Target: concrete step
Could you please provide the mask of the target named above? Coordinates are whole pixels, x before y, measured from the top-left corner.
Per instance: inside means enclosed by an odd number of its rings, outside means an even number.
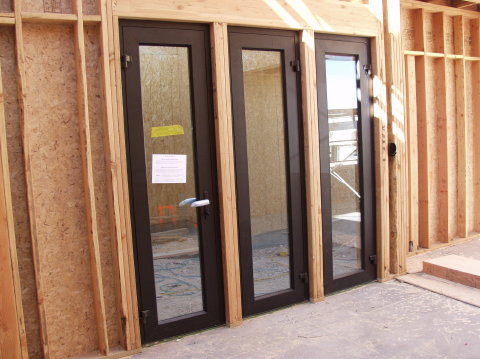
[[[475,288],[480,289],[480,261],[474,259],[456,255],[449,255],[423,261],[423,272],[430,275],[448,280],[452,282]]]

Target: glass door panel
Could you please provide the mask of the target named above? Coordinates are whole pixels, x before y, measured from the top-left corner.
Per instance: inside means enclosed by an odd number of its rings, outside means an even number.
[[[219,228],[212,91],[210,75],[209,25],[146,22],[121,20],[122,52],[129,61],[123,64],[123,82],[131,212],[142,340],[147,343],[224,323],[224,309]]]
[[[230,27],[229,33],[235,161],[243,312],[246,316],[304,300],[307,296],[305,229],[302,154],[298,94],[299,74],[291,65],[296,63],[298,38],[296,32],[238,28]]]
[[[315,39],[316,50],[321,173],[324,269],[324,285],[326,293],[347,288],[371,280],[375,279],[375,251],[374,182],[372,159],[373,152],[372,131],[368,85],[369,76],[363,67],[368,65],[368,39],[316,34]]]
[[[188,47],[158,46],[141,45],[139,49],[140,63],[143,121],[148,201],[152,245],[158,320],[160,321],[203,310],[201,267],[197,210],[189,205],[180,205],[184,200],[197,197],[193,147],[194,129],[192,123],[189,51]],[[152,173],[155,165],[156,172]]]
[[[329,134],[330,158],[330,184],[332,223],[333,279],[357,272],[362,269],[361,252],[361,198],[359,162],[358,123],[358,114],[359,92],[357,86],[359,80],[357,68],[358,62],[356,56],[326,55],[326,76]]]

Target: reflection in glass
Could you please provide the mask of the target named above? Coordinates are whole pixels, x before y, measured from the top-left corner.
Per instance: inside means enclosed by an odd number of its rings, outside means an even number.
[[[179,202],[187,198],[196,197],[193,139],[193,132],[190,91],[190,73],[188,47],[152,46],[140,46],[140,63],[143,118],[149,210],[158,319],[160,321],[203,310],[202,286],[197,211],[189,206],[178,206]],[[187,155],[187,183],[152,184],[152,154],[180,154]]]
[[[254,295],[259,296],[290,288],[289,231],[287,188],[286,175],[285,122],[283,96],[283,84],[282,59],[280,51],[266,51],[242,50],[247,142],[251,228],[253,261]]]
[[[361,254],[361,203],[358,132],[357,63],[356,57],[350,56],[326,55],[327,92],[330,154],[332,226],[333,274],[334,279],[354,273],[362,269]]]

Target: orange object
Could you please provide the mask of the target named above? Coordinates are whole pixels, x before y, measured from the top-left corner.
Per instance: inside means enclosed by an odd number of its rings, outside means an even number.
[[[164,215],[165,210],[168,210],[169,216],[170,217],[172,217],[172,221],[175,225],[177,221],[176,211],[176,207],[173,205],[162,205],[164,206],[159,206],[160,225],[164,223],[164,217],[168,217]]]

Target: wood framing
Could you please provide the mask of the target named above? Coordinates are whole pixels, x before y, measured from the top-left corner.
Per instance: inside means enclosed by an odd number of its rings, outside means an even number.
[[[319,143],[317,91],[314,31],[310,30],[303,30],[301,36],[301,41],[300,52],[303,69],[301,73],[302,81],[303,107],[304,143],[305,151],[305,176],[307,203],[308,258],[309,276],[311,279],[309,283],[310,299],[313,303],[324,299],[323,270],[322,229],[321,194],[320,171],[320,155],[318,145]]]
[[[230,88],[230,72],[228,50],[228,38],[227,25],[223,23],[212,23],[211,28],[211,39],[213,71],[216,142],[217,146],[217,161],[220,207],[222,252],[226,314],[226,322],[230,327],[239,325],[242,321],[242,305],[241,300],[239,255],[236,198],[236,191],[234,161],[232,110]]]
[[[8,161],[6,129],[4,111],[4,100],[2,82],[1,65],[0,67],[0,279],[0,358],[24,359],[28,358],[26,335],[24,323],[17,255],[15,238],[13,214]]]
[[[414,222],[415,212],[407,213],[406,195],[413,182],[407,182],[407,149],[413,146],[406,139],[407,128],[403,119],[403,53],[399,29],[392,26],[399,19],[398,2],[372,0],[367,4],[327,0],[243,1],[240,7],[236,0],[181,0],[173,2],[150,0],[78,0],[59,2],[61,13],[45,11],[41,3],[15,0],[12,12],[0,13],[0,26],[10,26],[15,38],[18,93],[27,197],[28,213],[21,213],[29,221],[37,302],[39,317],[38,351],[47,359],[57,359],[70,356],[114,358],[138,352],[141,344],[131,221],[123,106],[119,19],[129,18],[185,22],[210,23],[211,35],[215,120],[226,317],[227,326],[236,326],[242,322],[242,316],[229,65],[227,28],[231,25],[296,30],[300,35],[303,125],[308,236],[309,294],[311,302],[323,300],[322,220],[316,70],[314,40],[315,32],[367,37],[371,39],[373,73],[371,87],[374,128],[378,279],[386,280],[403,271],[409,233],[415,232],[415,227],[405,227]],[[22,324],[18,282],[15,276],[15,240],[9,223],[8,234],[10,249],[0,248],[0,255],[10,254],[14,287],[5,288],[14,297],[17,314],[10,317],[13,339],[22,359],[27,359],[27,339]],[[407,71],[417,77],[426,49],[408,48],[419,53],[409,54]],[[478,50],[451,54],[466,58],[448,58],[457,63],[477,60]],[[409,82],[409,101],[419,101],[421,84]],[[397,157],[389,159],[387,149],[389,140],[397,143]],[[3,177],[5,177],[5,140],[1,137]],[[408,136],[416,137],[414,127],[408,129]],[[409,166],[410,180],[414,178],[414,167]],[[466,174],[466,180],[473,189],[473,179]],[[51,162],[62,163],[58,167],[48,166]],[[465,17],[463,10],[456,10],[458,16]],[[478,69],[471,67],[472,72],[478,78]],[[444,66],[446,74],[449,69],[447,59]],[[408,203],[416,203],[413,194]],[[0,194],[16,190],[4,189]],[[389,20],[383,23],[384,14]]]
[[[404,112],[404,60],[400,24],[400,0],[396,1],[384,1],[385,56],[386,70],[387,110],[389,133],[389,143],[396,145],[396,155],[390,158],[389,164],[390,170],[389,182],[390,188],[390,271],[395,274],[400,274],[406,271],[407,236],[408,228],[407,205],[406,197],[407,191],[407,183],[406,136],[407,130]]]

